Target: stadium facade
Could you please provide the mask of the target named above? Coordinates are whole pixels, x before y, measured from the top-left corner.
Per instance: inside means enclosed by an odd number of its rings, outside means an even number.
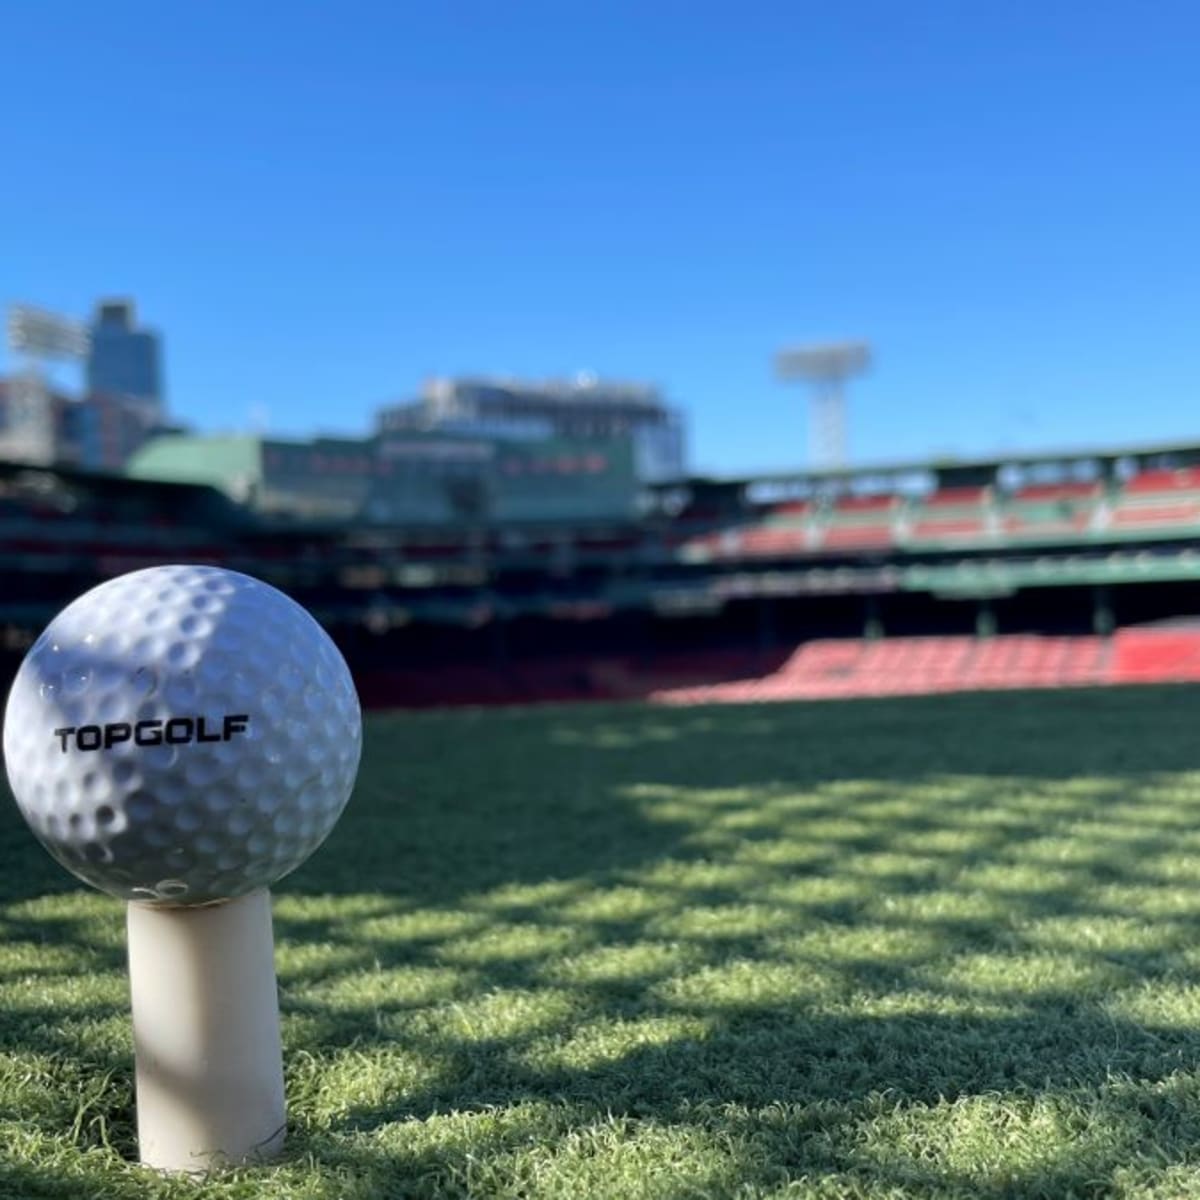
[[[416,400],[382,409],[377,418],[379,432],[426,431],[511,439],[632,442],[636,476],[645,483],[679,479],[686,475],[686,435],[683,414],[666,403],[660,391],[650,384],[602,380],[586,372],[567,380],[524,381],[502,377],[435,378],[426,382]]]
[[[417,400],[379,410],[373,435],[360,439],[326,437],[303,441],[253,436],[171,436],[150,441],[129,461],[128,472],[134,478],[211,485],[264,517],[312,522],[352,522],[370,526],[473,527],[528,521],[630,521],[638,516],[649,486],[684,477],[684,419],[647,384],[605,382],[586,377],[570,381],[531,382],[485,379],[437,379],[428,383]]]
[[[250,436],[172,436],[156,438],[132,457],[127,470],[131,478],[210,485],[264,518],[313,524],[346,524],[452,529],[550,518],[559,521],[632,520],[641,494],[630,437],[587,441],[550,436],[531,440],[483,436],[461,432],[383,432],[365,439],[330,438],[296,441]]]
[[[132,480],[15,465],[0,467],[0,564],[8,584],[0,601],[2,641],[16,647],[68,599],[100,579],[142,565],[179,560],[221,563],[275,582],[315,611],[342,644],[363,680],[408,671],[401,686],[363,684],[372,697],[412,698],[470,676],[473,688],[519,695],[613,695],[638,678],[718,656],[730,672],[816,639],[955,634],[985,643],[998,633],[1067,634],[1105,638],[1124,627],[1200,616],[1200,443],[950,463],[910,463],[862,470],[641,485],[641,503],[617,515],[602,504],[562,517],[540,491],[504,493],[505,463],[521,467],[510,482],[541,489],[549,476],[547,444],[399,432],[367,442],[329,439],[304,444],[246,437],[199,449],[194,439],[161,439],[143,453],[159,455],[156,479]],[[415,519],[405,471],[387,474],[379,464],[419,458],[430,481]],[[480,508],[476,482],[455,500],[454,481],[493,481],[495,504]],[[327,477],[330,503],[317,514],[309,507],[313,475]],[[364,521],[357,515],[375,503],[396,505],[401,518]],[[205,483],[194,481],[200,465],[222,457],[226,465]]]

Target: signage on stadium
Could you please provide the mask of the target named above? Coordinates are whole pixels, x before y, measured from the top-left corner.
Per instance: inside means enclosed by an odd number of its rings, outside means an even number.
[[[496,448],[492,444],[475,441],[396,439],[385,439],[378,442],[378,453],[382,458],[398,459],[478,462],[489,461],[495,456]]]

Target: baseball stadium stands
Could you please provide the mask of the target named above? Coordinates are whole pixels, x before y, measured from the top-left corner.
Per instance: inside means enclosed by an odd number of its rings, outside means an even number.
[[[63,603],[105,577],[159,561],[209,561],[258,575],[292,593],[326,623],[351,658],[369,704],[431,704],[644,697],[673,703],[706,699],[812,697],[1200,678],[1200,655],[1188,630],[1143,628],[1200,614],[1200,444],[1184,453],[1114,454],[1100,470],[1094,462],[961,464],[808,477],[685,481],[643,497],[643,515],[622,519],[459,520],[441,523],[316,522],[308,514],[259,513],[212,487],[0,463],[0,655],[6,664]]]
[[[359,682],[365,700],[415,707],[568,701],[641,699],[672,705],[830,699],[950,692],[1200,681],[1200,630],[1120,630],[1113,638],[1003,635],[988,639],[953,637],[814,640],[775,655],[766,667],[754,653],[724,651],[660,657],[650,664],[628,657],[567,656],[552,662],[513,663],[500,672],[480,666],[463,665],[440,671],[366,669]]]
[[[757,677],[689,687],[661,688],[650,693],[651,700],[672,704],[743,700],[808,699],[1004,689],[1094,685],[1122,681],[1113,672],[1113,649],[1106,638],[1090,637],[1061,638],[1013,635],[986,639],[962,637],[899,638],[880,641],[814,641],[801,646],[773,672]],[[1196,649],[1196,677],[1200,677],[1200,649]],[[1193,643],[1200,648],[1200,637],[1193,636]]]
[[[959,487],[940,489],[913,502],[910,508],[907,536],[910,543],[939,545],[972,543],[987,540],[995,531],[991,502],[991,489],[985,486],[977,487]]]
[[[1082,481],[1027,485],[1006,492],[992,485],[939,488],[923,494],[883,494],[788,501],[762,507],[755,515],[690,532],[686,521],[673,532],[673,542],[693,561],[707,561],[829,555],[876,555],[884,551],[924,551],[1075,543],[1085,545],[1156,535],[1171,537],[1200,536],[1200,468],[1142,472],[1121,483]]]

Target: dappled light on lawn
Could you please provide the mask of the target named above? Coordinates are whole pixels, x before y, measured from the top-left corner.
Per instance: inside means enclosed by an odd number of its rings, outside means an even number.
[[[1191,756],[1188,690],[1135,690],[662,713],[634,707],[383,717],[371,721],[360,789],[325,851],[278,889],[275,911],[292,1138],[282,1163],[203,1184],[204,1196],[766,1196],[786,1188],[810,1196],[1200,1195],[1188,1171],[1200,1140],[1200,961],[1193,930],[1200,903],[1200,779]],[[59,889],[8,821],[0,830],[5,861],[17,865],[0,912],[0,1134],[12,1148],[0,1184],[34,1195],[173,1195],[174,1183],[135,1176],[121,912],[104,898]]]

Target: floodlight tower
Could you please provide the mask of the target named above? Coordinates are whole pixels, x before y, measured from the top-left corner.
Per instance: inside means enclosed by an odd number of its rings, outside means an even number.
[[[849,378],[866,370],[872,361],[870,345],[862,340],[785,349],[777,354],[775,362],[777,376],[783,380],[804,380],[813,386],[810,412],[811,428],[811,452],[814,465],[821,468],[841,468],[847,461],[845,384]]]
[[[24,461],[45,465],[55,462],[58,452],[52,397],[47,379],[47,368],[54,362],[78,362],[87,357],[90,344],[88,330],[81,323],[27,304],[14,304],[9,307],[7,323],[8,348],[19,358],[19,368],[10,382],[10,427],[7,450]]]

